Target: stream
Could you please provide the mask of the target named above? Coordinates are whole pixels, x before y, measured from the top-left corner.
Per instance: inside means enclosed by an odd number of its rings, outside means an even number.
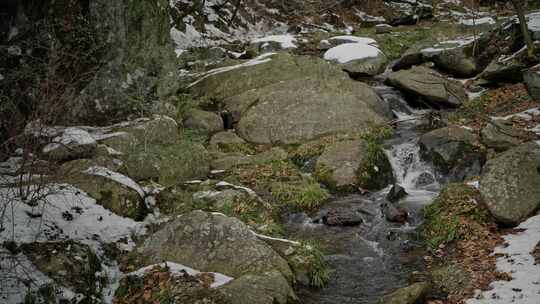
[[[398,119],[403,121],[397,125],[394,136],[384,142],[384,148],[392,166],[396,182],[404,188],[409,195],[394,204],[407,210],[409,214],[406,223],[393,223],[386,220],[383,210],[385,204],[391,204],[386,198],[391,186],[377,192],[365,194],[334,195],[318,214],[312,217],[303,213],[290,215],[286,227],[288,235],[295,239],[310,240],[319,243],[326,255],[326,259],[332,271],[328,285],[321,289],[300,287],[297,291],[302,303],[310,304],[379,303],[382,296],[402,287],[407,286],[412,273],[422,269],[424,252],[424,246],[417,239],[415,230],[422,221],[422,208],[436,197],[440,189],[432,167],[420,159],[418,143],[419,134],[416,128],[421,111],[410,108],[397,90],[379,85],[374,88],[383,99],[390,104]],[[327,226],[315,220],[328,210],[337,207],[342,207],[358,213],[362,218],[362,224],[355,226]]]

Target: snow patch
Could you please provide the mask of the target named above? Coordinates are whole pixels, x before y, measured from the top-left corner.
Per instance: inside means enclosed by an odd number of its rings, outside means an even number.
[[[293,35],[288,34],[286,35],[273,35],[260,38],[251,41],[252,44],[256,43],[260,43],[273,42],[278,43],[282,49],[287,49],[294,48],[298,47],[295,45],[296,39]]]
[[[496,21],[491,17],[482,17],[484,18],[472,19],[461,19],[458,23],[466,26],[475,26],[487,24],[492,25],[496,23]]]
[[[147,271],[151,270],[155,267],[160,266],[164,266],[169,269],[170,273],[178,275],[183,275],[184,272],[191,276],[195,276],[202,273],[199,271],[181,264],[170,262],[166,262],[162,264],[156,264],[144,267],[134,272],[127,274],[142,277]],[[214,277],[214,282],[210,286],[210,288],[216,288],[220,286],[224,285],[233,280],[233,278],[222,274],[214,272],[210,272]]]
[[[540,265],[535,264],[535,259],[531,254],[536,246],[540,241],[540,215],[530,218],[516,228],[525,230],[516,234],[508,234],[504,238],[508,245],[495,248],[494,254],[503,255],[497,259],[497,269],[502,272],[507,272],[512,276],[512,280],[508,281],[496,281],[490,284],[491,290],[477,293],[476,297],[467,301],[466,304],[494,304],[498,303],[505,304],[513,303],[526,304],[535,304],[540,303]]]
[[[75,127],[69,127],[64,129],[62,135],[58,136],[54,138],[52,143],[47,144],[43,149],[43,153],[48,153],[59,148],[66,147],[64,146],[75,147],[89,145],[95,145],[97,144],[93,137],[86,131]]]
[[[357,43],[347,43],[332,48],[324,54],[324,60],[335,61],[342,64],[347,63],[351,61],[364,59],[369,58],[375,58],[381,55],[382,53],[379,49],[373,46],[367,44]]]
[[[123,185],[130,188],[134,190],[143,198],[145,197],[145,193],[141,186],[136,183],[135,181],[128,177],[104,167],[95,166],[89,168],[82,172],[82,173],[90,175],[100,176],[105,177]]]

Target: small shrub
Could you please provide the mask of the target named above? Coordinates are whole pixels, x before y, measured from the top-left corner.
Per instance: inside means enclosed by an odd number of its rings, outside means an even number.
[[[319,288],[325,287],[329,280],[331,271],[324,259],[324,255],[319,246],[313,242],[303,242],[300,246],[296,248],[296,253],[289,261],[293,269],[307,269],[311,286]]]

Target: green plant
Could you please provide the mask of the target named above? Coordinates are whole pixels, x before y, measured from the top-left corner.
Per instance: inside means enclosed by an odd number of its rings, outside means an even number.
[[[317,243],[311,241],[309,242],[302,242],[296,249],[295,255],[289,260],[294,269],[298,269],[307,268],[311,286],[319,288],[326,286],[329,280],[331,271],[324,259],[324,255]]]
[[[320,185],[314,181],[303,181],[301,182],[278,182],[273,184],[271,190],[272,195],[278,200],[288,205],[292,204],[297,209],[309,211],[313,210],[321,206],[329,197],[328,191],[320,187]]]

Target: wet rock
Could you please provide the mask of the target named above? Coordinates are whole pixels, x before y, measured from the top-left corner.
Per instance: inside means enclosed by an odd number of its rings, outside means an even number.
[[[408,212],[404,208],[397,206],[392,205],[394,204],[385,204],[382,206],[382,210],[385,217],[389,222],[402,223],[406,222],[408,218]]]
[[[431,288],[430,283],[415,283],[415,284],[399,289],[393,293],[386,296],[380,301],[380,304],[409,304],[422,303],[429,292]]]
[[[540,100],[540,71],[534,71],[530,70],[523,73],[524,81],[527,87],[529,93],[531,97],[535,100]]]
[[[519,130],[513,128],[512,122],[510,121],[499,119],[492,119],[481,131],[481,139],[483,144],[498,151],[504,151],[513,147],[521,143]]]
[[[398,201],[402,198],[408,195],[408,194],[403,187],[397,184],[394,184],[390,190],[386,197],[387,200],[391,202],[396,202]]]
[[[187,128],[199,130],[212,134],[223,130],[224,126],[222,118],[218,115],[212,112],[205,111],[194,109],[188,112],[184,121],[184,126]]]
[[[356,210],[352,208],[342,207],[334,207],[330,208],[322,218],[324,224],[331,226],[353,226],[361,224],[363,220],[360,214]]]
[[[317,161],[316,170],[316,178],[328,186],[339,191],[354,191],[356,186],[367,189],[381,189],[393,181],[392,168],[386,156],[380,147],[372,146],[363,140],[349,140],[340,142],[327,147]]]
[[[473,177],[479,175],[483,164],[485,160],[485,155],[476,147],[478,140],[477,136],[468,130],[457,126],[451,126],[432,131],[425,134],[420,137],[419,141],[421,156],[425,159],[433,162],[434,166],[450,181],[462,181],[467,178]]]
[[[499,222],[510,225],[517,225],[530,216],[540,207],[540,145],[535,142],[529,142],[516,147],[505,152],[492,159],[487,162],[482,176],[480,182],[480,192],[490,212]]]
[[[417,187],[421,187],[429,185],[434,183],[435,181],[435,177],[431,174],[427,172],[423,172],[416,178],[415,185]]]
[[[286,279],[284,278],[280,272],[274,271],[270,271],[260,275],[245,275],[227,284],[220,288],[220,291],[235,304],[250,304],[254,303],[267,304],[286,304],[298,300]]]
[[[391,73],[388,77],[387,82],[391,85],[409,94],[426,102],[435,108],[450,107],[457,107],[467,100],[467,96],[463,85],[459,82],[445,78],[434,70],[420,66],[415,66],[408,70],[403,70]]]

